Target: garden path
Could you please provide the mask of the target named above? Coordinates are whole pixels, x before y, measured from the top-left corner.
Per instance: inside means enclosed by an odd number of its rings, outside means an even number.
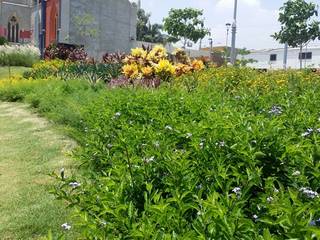
[[[50,228],[54,232],[59,231],[60,225],[66,221],[66,213],[61,203],[58,203],[48,191],[52,186],[52,179],[47,175],[54,171],[58,171],[63,167],[67,169],[71,168],[71,160],[66,155],[74,146],[74,142],[58,133],[47,121],[30,112],[27,105],[16,103],[0,103],[0,239],[40,239],[47,234]]]

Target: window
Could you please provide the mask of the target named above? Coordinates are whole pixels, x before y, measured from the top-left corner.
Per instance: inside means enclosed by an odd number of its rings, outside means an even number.
[[[304,60],[308,59],[312,59],[312,52],[301,52],[303,53],[299,53],[299,59],[303,59]]]
[[[271,54],[270,57],[270,61],[277,61],[277,54]]]
[[[9,21],[8,24],[8,30],[7,37],[9,42],[19,42],[19,24],[16,17],[14,16],[12,16]]]

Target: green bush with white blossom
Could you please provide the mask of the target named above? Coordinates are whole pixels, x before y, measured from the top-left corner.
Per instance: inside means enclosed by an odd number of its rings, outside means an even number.
[[[69,203],[75,210],[75,222],[66,224],[65,229],[74,225],[79,226],[84,239],[250,239],[318,239],[320,235],[320,145],[320,77],[313,73],[305,73],[310,81],[305,82],[300,73],[291,72],[287,74],[288,84],[265,91],[243,87],[234,88],[229,92],[216,76],[212,77],[208,71],[207,88],[190,91],[164,86],[157,90],[137,89],[113,89],[104,92],[82,111],[80,149],[75,154],[89,173],[84,176],[79,175],[71,176],[67,169],[55,175],[59,182],[55,189],[55,194]],[[274,81],[278,74],[254,73],[267,80]],[[248,70],[253,77],[253,72]]]

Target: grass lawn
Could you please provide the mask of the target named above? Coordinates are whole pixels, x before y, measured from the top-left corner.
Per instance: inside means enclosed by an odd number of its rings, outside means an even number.
[[[0,209],[0,239],[42,239],[48,234],[48,230],[52,229],[54,235],[59,235],[60,227],[62,223],[67,222],[67,213],[64,208],[62,203],[58,203],[48,192],[51,187],[53,182],[48,174],[53,171],[59,171],[63,166],[70,175],[70,161],[66,154],[71,149],[74,144],[73,142],[60,135],[44,120],[29,112],[26,105],[13,103],[0,103]],[[69,239],[74,239],[71,235]]]
[[[23,72],[31,68],[23,67],[11,67],[11,74],[18,75],[23,74]],[[3,79],[5,79],[9,77],[9,71],[8,67],[0,67],[0,80]]]

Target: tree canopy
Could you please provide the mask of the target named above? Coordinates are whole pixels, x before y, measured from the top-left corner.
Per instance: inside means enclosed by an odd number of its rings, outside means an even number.
[[[151,14],[147,13],[143,9],[139,9],[138,11],[137,32],[137,39],[138,41],[142,41],[154,43],[164,43],[165,39],[165,35],[162,32],[162,25],[160,24],[151,24],[150,21]]]
[[[289,46],[294,47],[302,46],[312,40],[319,38],[320,32],[319,26],[320,22],[314,18],[318,16],[317,5],[311,2],[309,3],[304,0],[289,0],[280,8],[279,21],[281,24],[281,30],[272,36],[281,43],[288,43]]]
[[[209,30],[204,26],[203,11],[191,8],[187,8],[183,9],[170,9],[168,17],[164,19],[164,30],[170,35],[172,40],[173,39],[176,41],[182,40],[184,48],[186,46],[188,39],[195,43],[199,40],[204,38],[207,35],[209,35]]]

